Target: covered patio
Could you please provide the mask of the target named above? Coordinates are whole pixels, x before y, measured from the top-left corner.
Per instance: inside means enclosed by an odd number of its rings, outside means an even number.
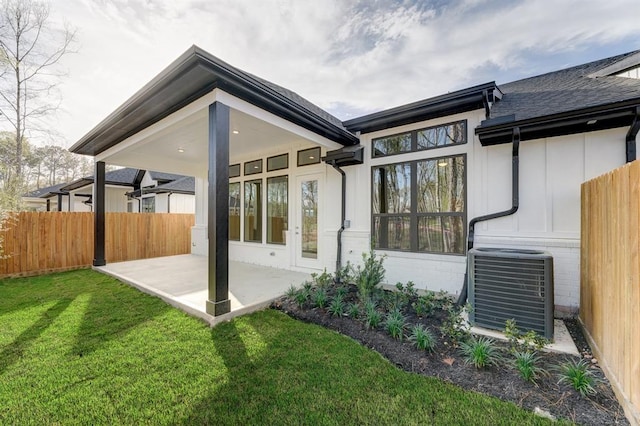
[[[240,315],[266,307],[275,299],[284,294],[291,285],[299,286],[302,282],[310,278],[310,274],[233,261],[229,261],[229,288],[230,312],[220,316],[214,316],[206,313],[206,304],[208,297],[208,260],[206,256],[192,255],[188,254],[105,264],[95,269],[118,279],[144,292],[159,297],[170,304],[213,325]]]

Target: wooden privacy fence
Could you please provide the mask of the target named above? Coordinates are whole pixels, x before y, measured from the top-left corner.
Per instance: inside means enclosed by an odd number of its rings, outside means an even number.
[[[640,424],[640,260],[638,246],[640,239],[640,161],[636,161],[582,184],[581,236],[581,273],[580,318],[585,328],[593,348],[629,418]]]
[[[5,258],[0,259],[0,277],[9,276],[34,275],[47,272],[87,267],[92,265],[94,236],[93,227],[93,213],[83,212],[19,212],[10,220],[7,229],[3,232]],[[137,213],[106,213],[105,253],[107,262],[114,262],[191,253],[191,228],[194,224],[194,214]]]

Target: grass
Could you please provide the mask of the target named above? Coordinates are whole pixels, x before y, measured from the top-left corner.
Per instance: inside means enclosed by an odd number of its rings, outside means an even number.
[[[0,281],[0,424],[379,424],[546,424],[546,421],[509,403],[460,389],[437,380],[403,372],[372,351],[345,337],[317,326],[296,321],[277,311],[269,310],[242,317],[213,329],[154,298],[143,294],[108,277],[88,270]]]

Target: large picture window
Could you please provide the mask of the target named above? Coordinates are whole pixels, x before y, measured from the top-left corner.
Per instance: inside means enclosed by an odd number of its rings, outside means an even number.
[[[239,181],[235,183],[230,183],[229,186],[229,240],[240,241],[240,195],[241,185]]]
[[[262,180],[254,180],[244,182],[244,241],[251,242],[262,242]]]
[[[455,254],[464,254],[465,247],[466,197],[465,185],[466,179],[466,155],[453,156],[427,159],[388,165],[377,166],[373,168],[372,184],[372,233],[375,248],[393,250]]]
[[[267,178],[267,243],[274,244],[286,244],[285,232],[288,228],[288,180],[287,176]]]

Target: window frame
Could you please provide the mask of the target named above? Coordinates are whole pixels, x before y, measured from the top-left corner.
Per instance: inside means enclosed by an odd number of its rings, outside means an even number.
[[[271,224],[269,213],[269,182],[275,179],[280,179],[284,178],[286,185],[286,207],[284,211],[285,213],[285,223],[286,225],[283,229],[283,231],[288,231],[289,207],[289,175],[278,175],[276,176],[270,176],[266,178],[266,195],[265,199],[266,229],[266,244],[279,245],[283,246],[287,244],[286,238],[283,234],[283,242],[274,242],[269,240],[270,236],[270,232]]]
[[[263,173],[263,160],[262,158],[254,160],[248,161],[244,163],[243,172],[244,170],[244,176],[249,176]],[[259,164],[259,168],[252,168],[247,171],[247,167],[251,167],[252,164]]]
[[[238,196],[238,228],[239,226],[238,234],[238,238],[231,238],[231,223],[229,220],[229,234],[228,241],[242,241],[243,236],[242,233],[243,229],[242,222],[244,214],[243,205],[243,191],[242,193],[243,186],[243,182],[238,180],[239,181],[229,182],[229,204],[228,209],[231,210],[231,185],[239,185]],[[231,217],[231,212],[229,212],[229,216]]]
[[[468,182],[467,159],[467,153],[457,153],[453,154],[415,159],[390,163],[384,163],[371,166],[371,190],[370,194],[371,206],[371,226],[370,231],[374,250],[445,255],[460,256],[466,256],[467,226],[468,200],[467,193]],[[436,161],[457,157],[462,158],[464,162],[463,177],[464,186],[463,191],[464,208],[462,212],[418,212],[418,182],[417,163],[425,161]],[[410,164],[410,213],[374,213],[373,202],[376,189],[375,183],[375,174],[378,169],[389,166]],[[462,253],[419,250],[419,219],[425,217],[462,217]],[[382,217],[399,218],[409,218],[409,249],[388,248],[388,242],[385,247],[381,247],[375,227],[376,219]]]
[[[438,149],[456,146],[461,146],[468,143],[468,124],[467,119],[462,119],[436,125],[403,132],[396,133],[371,139],[371,158],[375,159],[410,153],[416,153],[425,152]],[[457,124],[461,122],[464,128],[463,134],[464,136],[464,141],[459,143],[423,148],[418,148],[418,133],[424,131]],[[376,155],[375,142],[381,140],[395,137],[403,135],[410,135],[410,149],[407,151],[403,151],[395,153],[385,154],[378,154]]]
[[[289,154],[287,153],[283,153],[285,154],[281,154],[273,156],[267,157],[266,164],[267,164],[267,168],[266,173],[270,172],[287,169],[289,168]],[[282,167],[272,168],[270,166],[270,160],[276,159],[280,157],[282,157],[286,158],[286,163],[287,164]]]
[[[320,164],[322,154],[321,147],[313,147],[311,148],[303,149],[297,151],[297,167],[303,167],[318,164]],[[317,151],[317,155],[313,162],[302,164],[301,165],[300,158],[301,153],[309,152],[311,151]]]
[[[230,179],[240,177],[241,175],[242,170],[241,163],[237,163],[235,164],[229,165],[229,177]],[[232,174],[232,169],[237,167],[237,175],[234,171]]]
[[[243,233],[242,238],[242,242],[251,243],[255,243],[262,244],[264,240],[263,237],[263,221],[262,219],[264,211],[264,191],[263,178],[254,179],[246,180],[242,182],[243,192],[243,207],[242,205],[243,213],[243,222],[242,229]],[[246,185],[249,184],[255,183],[260,182],[260,195],[259,212],[256,212],[255,216],[259,224],[260,231],[259,232],[259,239],[251,240],[247,239],[247,216],[246,211],[247,207],[246,198]]]

